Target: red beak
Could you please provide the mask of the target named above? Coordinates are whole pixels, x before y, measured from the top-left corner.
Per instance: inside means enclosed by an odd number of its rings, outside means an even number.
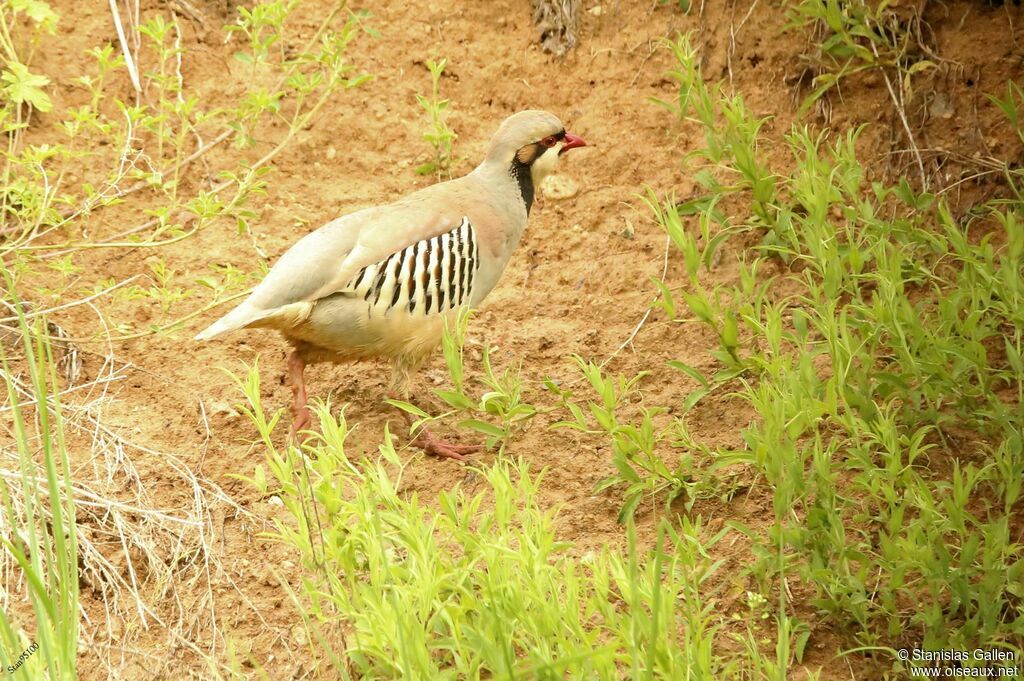
[[[587,146],[586,142],[581,138],[570,133],[566,132],[563,141],[563,145],[559,153],[559,155],[563,154],[570,149]]]

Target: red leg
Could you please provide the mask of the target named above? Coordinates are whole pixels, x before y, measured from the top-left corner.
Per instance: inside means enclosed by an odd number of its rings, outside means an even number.
[[[465,456],[479,451],[484,447],[480,445],[461,445],[449,443],[430,432],[426,427],[422,427],[412,441],[412,445],[421,449],[428,454],[452,459],[463,462],[469,461]],[[416,420],[414,416],[404,410],[400,410],[403,416],[411,427]],[[391,395],[392,399],[400,399],[395,396]]]
[[[287,358],[289,381],[292,387],[293,397],[292,409],[293,419],[289,438],[301,444],[302,439],[299,433],[308,427],[311,419],[307,403],[307,394],[304,381],[304,374],[305,362],[298,350],[293,350]]]

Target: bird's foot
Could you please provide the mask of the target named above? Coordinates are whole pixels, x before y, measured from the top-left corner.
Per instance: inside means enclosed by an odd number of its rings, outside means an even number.
[[[301,433],[310,425],[311,417],[307,402],[307,395],[304,380],[305,361],[297,348],[287,357],[288,369],[293,395],[292,412],[293,418],[289,436],[289,441],[300,447],[307,437]]]
[[[481,445],[462,445],[449,443],[435,435],[423,427],[410,444],[421,449],[427,454],[449,458],[462,462],[468,462],[467,455],[483,450]]]
[[[303,433],[309,428],[311,421],[311,417],[310,410],[305,405],[294,410],[292,423],[289,434],[289,440],[299,446],[305,442],[307,435]]]

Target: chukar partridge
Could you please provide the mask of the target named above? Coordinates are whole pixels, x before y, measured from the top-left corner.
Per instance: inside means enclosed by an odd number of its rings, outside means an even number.
[[[308,425],[310,419],[303,376],[305,364],[323,361],[344,362],[376,357],[390,358],[393,370],[390,394],[408,400],[410,376],[440,343],[446,319],[452,319],[462,307],[478,305],[495,286],[520,240],[538,187],[564,151],[586,145],[582,139],[567,132],[555,114],[530,109],[508,117],[493,136],[484,160],[466,176],[419,190],[390,204],[367,208],[333,220],[299,240],[280,259],[245,301],[196,336],[199,341],[249,326],[278,329],[294,348],[287,359],[293,395],[293,436]],[[459,459],[476,448],[449,444],[422,428],[414,443],[429,453]]]

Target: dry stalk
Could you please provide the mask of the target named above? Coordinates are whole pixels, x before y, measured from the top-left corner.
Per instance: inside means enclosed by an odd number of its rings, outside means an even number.
[[[914,134],[909,123],[904,103],[904,92],[903,79],[900,79],[899,96],[894,88],[890,77],[885,67],[880,70],[887,89],[903,128],[921,177],[923,191],[928,191],[928,179],[921,154],[916,143]],[[868,41],[876,60],[880,58],[878,50],[874,41]],[[884,33],[881,26],[878,26],[879,31]]]
[[[120,14],[117,0],[109,0],[109,6],[124,58],[126,67],[129,73],[131,82],[136,93],[141,93],[142,89],[135,60],[133,56],[133,51],[129,45]]]
[[[578,19],[581,6],[580,0],[533,0],[533,22],[540,31],[540,41],[543,50],[561,58],[578,44]]]
[[[88,646],[102,641],[114,642],[123,650],[149,631],[165,632],[170,646],[187,648],[206,662],[220,666],[217,653],[227,643],[217,629],[214,584],[227,584],[242,593],[221,562],[219,527],[224,518],[241,517],[261,527],[263,521],[229,497],[216,483],[196,474],[173,453],[156,451],[127,439],[106,423],[103,409],[113,400],[109,387],[124,378],[127,366],[106,355],[97,378],[59,393],[69,445],[84,451],[73,458],[71,491],[75,498],[83,594],[90,596],[82,600],[83,638]],[[26,588],[21,573],[9,553],[0,553],[0,600],[6,605]],[[0,477],[9,482],[22,481],[17,448],[3,445],[0,449]],[[18,376],[8,376],[21,398],[22,410],[39,408],[30,386]],[[46,474],[41,462],[29,461],[29,485],[46,495]],[[165,474],[155,484],[152,476],[141,473],[136,462],[159,460]],[[24,514],[23,485],[9,484],[16,518]],[[177,492],[170,504],[156,502],[152,485]],[[14,528],[4,526],[0,516],[0,536],[9,537]],[[200,631],[209,638],[203,647],[196,645]],[[106,660],[113,674],[118,661]],[[51,396],[45,406],[53,412],[54,402]],[[242,596],[260,619],[248,596]],[[88,601],[101,604],[100,608],[88,607]],[[10,410],[11,405],[3,404],[0,413]]]

